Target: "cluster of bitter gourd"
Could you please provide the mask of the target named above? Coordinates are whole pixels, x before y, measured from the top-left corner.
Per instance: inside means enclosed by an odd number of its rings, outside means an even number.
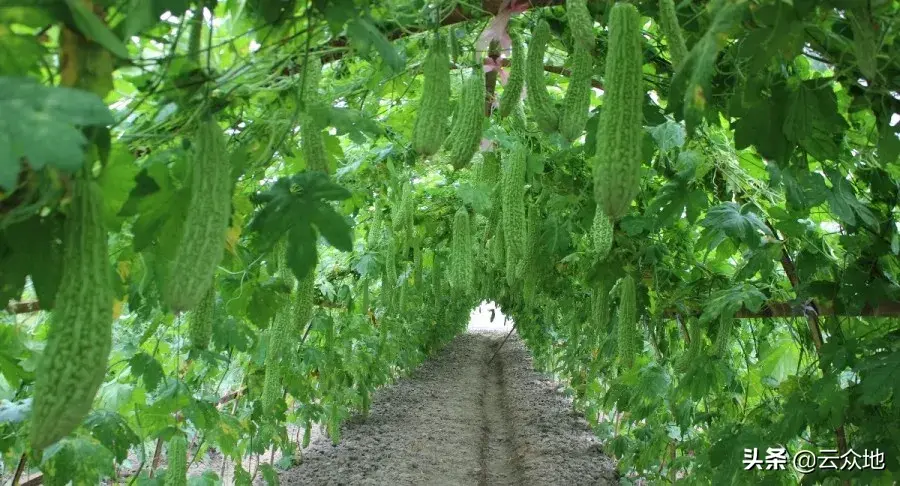
[[[414,150],[424,156],[429,156],[438,152],[447,134],[447,115],[450,104],[450,58],[446,40],[437,33],[433,38],[423,66],[424,79],[423,92],[413,130],[412,143]]]
[[[602,111],[598,125],[596,154],[593,158],[595,199],[599,207],[614,221],[626,214],[639,189],[640,179],[642,135],[642,102],[644,94],[642,86],[642,38],[640,14],[633,4],[618,2],[611,8],[609,23],[609,39],[604,82],[605,91]]]

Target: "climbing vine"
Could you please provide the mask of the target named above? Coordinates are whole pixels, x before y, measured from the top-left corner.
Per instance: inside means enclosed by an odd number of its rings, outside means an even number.
[[[340,442],[342,421],[368,413],[372,392],[409,372],[465,329],[471,308],[493,300],[511,317],[539,366],[567,384],[576,410],[587,418],[625,480],[664,483],[893,484],[900,473],[900,305],[900,108],[899,2],[716,0],[710,2],[545,0],[492,2],[334,1],[51,0],[0,4],[0,303],[0,477],[15,484],[92,484],[118,476],[143,484],[224,481],[226,465],[234,483],[278,482],[278,470],[296,462],[316,423]],[[746,450],[778,447],[792,457],[802,450],[833,451],[840,460],[867,453],[868,466],[778,471],[745,467]],[[213,451],[227,459],[220,470],[190,469]],[[281,450],[280,462],[259,460]]]

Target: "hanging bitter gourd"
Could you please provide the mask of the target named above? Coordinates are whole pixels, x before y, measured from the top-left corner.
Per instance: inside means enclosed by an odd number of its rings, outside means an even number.
[[[598,125],[596,154],[593,158],[595,199],[597,203],[612,220],[617,220],[627,213],[639,189],[643,127],[642,102],[644,94],[642,82],[642,56],[641,45],[642,39],[640,15],[635,5],[620,2],[612,6],[609,23],[609,40],[606,66],[603,105]]]
[[[112,343],[113,308],[112,271],[108,257],[107,233],[103,220],[103,197],[97,184],[88,179],[75,179],[74,192],[64,229],[63,244],[62,272],[50,320],[47,343],[38,363],[35,377],[30,440],[33,449],[38,451],[52,444],[72,432],[90,411],[95,396],[106,375],[107,363]]]
[[[452,229],[451,268],[451,285],[456,289],[466,291],[473,284],[474,276],[471,231],[470,220],[468,212],[463,206],[455,214]]]
[[[525,200],[526,165],[528,150],[522,143],[516,143],[504,161],[501,179],[502,220],[504,239],[506,244],[507,280],[511,286],[516,279],[515,271],[516,265],[522,258],[526,250],[526,223]]]
[[[187,311],[197,305],[212,285],[215,271],[224,254],[228,224],[231,211],[232,188],[231,171],[224,133],[214,118],[210,117],[200,122],[196,135],[196,140],[189,178],[190,197],[187,208],[187,214],[183,223],[180,241],[170,265],[167,277],[164,281],[164,299],[171,310],[176,312]]]
[[[550,27],[546,20],[540,19],[532,30],[532,37],[528,47],[525,70],[526,85],[527,89],[526,102],[539,127],[546,133],[552,133],[558,129],[559,115],[557,107],[547,88],[544,73],[544,56],[551,37]]]
[[[623,366],[630,367],[633,363],[638,347],[639,334],[636,301],[636,284],[634,279],[629,273],[619,281],[619,301],[617,317],[618,333],[618,355],[620,362]]]
[[[715,349],[716,355],[723,356],[727,353],[732,341],[732,334],[735,319],[730,315],[720,315],[718,333],[716,338]]]
[[[207,293],[197,306],[190,312],[189,319],[189,340],[193,349],[204,350],[208,348],[213,329],[213,318],[216,294],[215,291],[215,285],[211,285]]]
[[[509,116],[520,103],[522,98],[522,93],[525,83],[525,70],[526,54],[521,37],[517,32],[510,32],[510,38],[512,44],[509,76],[500,98],[499,107],[499,112],[501,119]]]
[[[396,238],[389,230],[385,230],[385,237],[383,238],[384,270],[382,285],[382,292],[383,304],[387,309],[392,310],[395,297],[394,291],[396,288],[398,276],[397,272],[396,251]]]
[[[672,65],[676,69],[680,66],[681,62],[687,57],[687,48],[677,16],[674,0],[659,0],[659,27],[665,38],[669,49]]]
[[[456,170],[462,169],[469,164],[480,145],[485,114],[484,109],[484,102],[486,95],[484,69],[479,65],[472,68],[471,74],[463,81],[452,123],[450,132],[445,142],[449,161]]]
[[[328,165],[323,132],[328,115],[327,106],[320,97],[318,89],[321,77],[321,62],[317,56],[310,55],[304,68],[299,97],[304,106],[300,118],[300,140],[301,148],[307,166],[307,170],[314,171],[328,172]]]
[[[560,133],[568,140],[574,140],[581,136],[589,116],[591,87],[591,80],[594,69],[594,59],[592,54],[594,46],[593,21],[587,8],[586,0],[567,0],[566,16],[573,39],[571,56],[571,75],[563,104],[563,108],[559,124]]]
[[[591,316],[595,331],[601,334],[609,330],[610,320],[610,309],[609,296],[610,288],[607,280],[603,279],[592,289],[591,302]]]
[[[413,129],[412,144],[415,151],[424,156],[428,156],[438,152],[447,134],[447,117],[450,104],[450,59],[446,40],[439,34],[435,34],[432,41],[423,65],[424,80],[422,97],[420,102],[416,120]]]
[[[602,209],[598,206],[596,210],[591,229],[591,238],[595,254],[598,262],[604,261],[607,257],[611,249],[613,241],[613,227],[611,222]]]
[[[528,207],[527,232],[527,245],[523,261],[523,296],[526,302],[533,302],[537,289],[537,285],[540,277],[538,263],[540,248],[541,217],[540,212],[540,208],[536,203]]]
[[[175,433],[166,443],[166,455],[167,465],[164,483],[167,486],[186,486],[187,482],[187,440],[185,435],[181,433]]]

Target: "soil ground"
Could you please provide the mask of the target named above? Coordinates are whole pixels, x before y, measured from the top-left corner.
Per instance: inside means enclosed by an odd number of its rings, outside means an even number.
[[[409,377],[375,393],[369,417],[351,420],[342,427],[342,441],[335,447],[326,436],[318,436],[304,452],[301,464],[281,474],[280,481],[286,485],[555,485],[595,485],[618,484],[614,462],[604,454],[584,419],[574,413],[570,401],[558,393],[556,384],[533,370],[529,353],[515,333],[495,355],[506,333],[471,329],[468,333],[459,336]]]

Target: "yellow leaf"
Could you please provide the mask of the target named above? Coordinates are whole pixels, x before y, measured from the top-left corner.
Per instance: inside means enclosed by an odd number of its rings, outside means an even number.
[[[130,261],[123,261],[118,261],[117,267],[117,271],[122,281],[125,281],[128,277],[130,275],[131,263]]]
[[[119,318],[121,314],[123,306],[125,301],[124,300],[114,299],[113,308],[113,318],[114,320]]]
[[[239,226],[235,226],[228,229],[226,236],[226,248],[229,253],[236,256],[236,247],[238,239],[240,235],[241,230]]]

